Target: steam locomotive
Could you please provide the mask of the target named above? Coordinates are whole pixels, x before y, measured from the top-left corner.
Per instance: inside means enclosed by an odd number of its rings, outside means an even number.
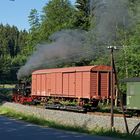
[[[25,104],[43,104],[48,108],[63,109],[75,111],[76,110],[83,111],[88,110],[92,110],[98,106],[98,102],[101,101],[105,101],[109,99],[110,99],[111,85],[111,72],[112,68],[109,66],[102,65],[96,66],[89,66],[73,67],[65,68],[47,69],[34,71],[32,74],[32,82],[21,82],[17,85],[16,86],[13,92],[13,101],[18,103]]]

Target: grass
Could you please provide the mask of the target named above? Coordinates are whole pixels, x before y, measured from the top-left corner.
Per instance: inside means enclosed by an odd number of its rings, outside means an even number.
[[[0,88],[14,88],[16,86],[13,84],[0,84]]]
[[[111,105],[109,104],[110,105],[102,104],[99,103],[97,108],[97,112],[108,113],[110,113]],[[121,114],[120,109],[119,107],[115,107],[115,105],[113,109],[114,113],[119,114]]]
[[[114,130],[114,131],[109,130],[101,128],[98,127],[93,129],[94,130],[89,130],[85,128],[77,126],[71,126],[59,124],[53,121],[47,120],[42,119],[32,115],[22,114],[24,113],[14,111],[14,110],[7,108],[1,106],[0,109],[0,115],[3,115],[9,117],[15,118],[19,120],[21,120],[35,124],[40,125],[45,127],[49,127],[54,128],[65,130],[78,132],[83,133],[92,134],[90,135],[106,136],[120,138],[130,140],[139,140],[140,138],[139,136],[135,136],[128,134],[123,134],[119,132]]]

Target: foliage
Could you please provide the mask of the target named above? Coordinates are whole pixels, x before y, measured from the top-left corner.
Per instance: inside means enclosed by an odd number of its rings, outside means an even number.
[[[43,7],[43,14],[41,16],[42,21],[41,19],[40,36],[40,40],[46,41],[51,34],[57,31],[59,31],[63,29],[69,29],[74,27],[75,15],[76,10],[75,9],[70,3],[69,0],[64,0],[66,1],[60,0],[51,0],[53,1],[49,1],[48,4]]]
[[[36,9],[32,9],[29,16],[28,15],[28,19],[30,26],[30,32],[29,36],[30,40],[30,44],[35,45],[37,44],[39,39],[38,40],[39,35],[40,21],[38,11]]]
[[[75,26],[78,28],[86,30],[88,30],[90,26],[90,19],[91,21],[90,16],[90,11],[89,0],[76,0],[76,5],[75,5],[77,9],[76,18]]]
[[[31,27],[30,30],[32,31],[36,30],[39,26],[40,25],[39,20],[39,15],[36,9],[32,9],[28,18],[29,18],[29,22]]]
[[[11,95],[12,91],[12,88],[0,88],[0,104],[4,101],[11,101],[12,97],[12,93]]]
[[[120,53],[120,58],[118,60],[117,65],[120,76],[120,77],[124,78],[125,77],[139,77],[140,71],[139,67],[140,63],[140,46],[127,46],[125,47],[124,47]]]
[[[19,68],[16,67],[21,65],[20,61],[22,57],[22,55],[21,54],[19,58],[18,56],[19,56],[20,55],[23,49],[26,45],[27,41],[27,37],[28,33],[25,30],[21,31],[18,30],[17,27],[8,25],[8,24],[4,26],[4,25],[1,24],[0,27],[0,66],[1,64],[0,71],[0,83],[5,83],[9,82],[13,81],[12,82],[16,80],[16,73]],[[18,57],[18,58],[16,66],[13,62],[17,57]]]

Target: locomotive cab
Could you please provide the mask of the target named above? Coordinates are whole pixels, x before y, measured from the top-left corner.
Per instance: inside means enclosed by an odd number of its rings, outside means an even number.
[[[21,103],[23,104],[28,102],[32,102],[32,98],[30,97],[31,95],[31,86],[30,82],[26,81],[19,81],[17,85],[16,83],[14,90],[13,88],[13,97],[12,98],[14,102]]]
[[[17,83],[16,85],[14,89],[13,88],[14,92],[14,93],[27,97],[31,94],[31,86],[30,82],[23,81],[19,81],[18,85]]]

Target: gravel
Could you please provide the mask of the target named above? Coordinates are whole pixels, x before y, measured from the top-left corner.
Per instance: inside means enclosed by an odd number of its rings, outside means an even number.
[[[3,104],[3,106],[8,108],[13,109],[16,111],[24,113],[31,115],[33,115],[42,118],[46,120],[49,120],[54,121],[61,124],[73,126],[78,126],[86,128],[90,130],[90,129],[94,129],[98,127],[101,128],[110,128],[110,116],[93,115],[78,113],[64,111],[52,110],[47,109],[39,108],[32,106],[23,105],[19,104],[6,102],[6,103]],[[125,132],[125,126],[124,122],[123,117],[115,117],[114,119],[114,123],[115,129],[121,131],[121,132]],[[127,118],[127,120],[130,132],[140,121],[140,119],[138,118]]]

